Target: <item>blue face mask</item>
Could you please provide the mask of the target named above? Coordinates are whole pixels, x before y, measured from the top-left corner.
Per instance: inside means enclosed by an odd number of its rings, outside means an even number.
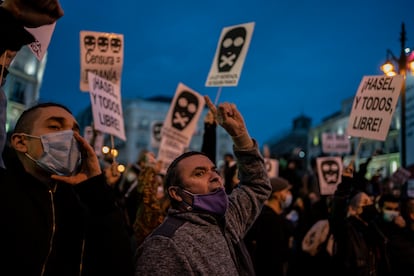
[[[194,194],[184,190],[183,191],[188,194],[192,196],[193,202],[190,209],[206,211],[218,215],[224,215],[228,207],[228,197],[226,193],[224,188],[221,188],[213,192],[205,194]]]
[[[78,143],[74,137],[72,130],[66,130],[47,134],[40,136],[35,136],[24,134],[29,137],[40,139],[42,144],[44,153],[38,160],[35,159],[26,152],[26,156],[35,162],[40,167],[50,173],[59,175],[68,176],[72,175],[76,173],[81,163],[81,154]]]

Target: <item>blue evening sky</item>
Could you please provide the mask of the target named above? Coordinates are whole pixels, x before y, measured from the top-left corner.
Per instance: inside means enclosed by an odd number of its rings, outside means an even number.
[[[218,87],[205,87],[205,82],[211,66],[221,32],[224,27],[255,22],[255,28],[238,85],[234,87],[223,87],[219,101],[235,102],[244,116],[251,135],[262,144],[272,138],[291,130],[293,118],[302,115],[310,116],[313,125],[319,124],[321,120],[340,109],[342,100],[354,96],[363,76],[381,74],[379,67],[385,60],[388,47],[397,57],[400,52],[400,41],[401,22],[405,22],[408,40],[406,46],[414,47],[414,0],[321,1],[229,0],[191,1],[187,0],[167,1],[138,1],[124,0],[120,1],[92,0],[83,1],[61,0],[66,15],[58,21],[49,47],[48,60],[40,96],[42,101],[55,101],[65,104],[76,114],[91,104],[89,94],[79,90],[80,66],[80,53],[79,32],[83,30],[124,34],[125,46],[121,93],[123,99],[163,95],[173,97],[179,81],[203,95],[209,95],[213,102],[218,92]]]

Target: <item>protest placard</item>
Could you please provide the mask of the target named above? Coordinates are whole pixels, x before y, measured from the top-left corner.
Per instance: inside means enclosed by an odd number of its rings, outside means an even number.
[[[28,47],[36,57],[39,61],[41,61],[46,53],[57,22],[53,22],[55,23],[45,25],[35,28],[25,28],[28,32],[32,34],[35,39],[35,41],[29,44]]]
[[[88,72],[91,72],[121,87],[121,79],[123,62],[124,40],[122,34],[86,31],[80,31],[80,61],[81,67],[80,74],[81,72],[80,81],[80,90],[85,92],[89,91],[88,80]]]
[[[350,153],[351,149],[350,141],[347,136],[342,134],[342,135],[334,133],[322,133],[322,151],[325,153],[335,153],[339,154]]]
[[[383,141],[385,140],[388,134],[390,123],[395,110],[398,99],[400,94],[404,79],[403,75],[397,75],[392,77],[381,75],[379,76],[364,76],[360,84],[353,102],[351,113],[349,119],[347,130],[347,135]]]
[[[172,160],[180,154],[187,148],[196,129],[197,123],[205,105],[204,97],[195,91],[181,83],[179,83],[175,94],[163,124],[161,135],[162,135],[158,156],[158,160],[162,161],[163,165],[163,170],[164,172]]]
[[[338,185],[342,180],[342,175],[343,165],[341,157],[319,157],[316,159],[317,165],[318,176],[320,191],[320,195],[332,195],[335,191]]]
[[[230,86],[237,86],[249,47],[253,32],[255,23],[249,23],[227,27],[223,28],[221,34],[212,64],[205,86],[217,87]]]
[[[91,72],[88,73],[89,78],[88,82],[89,86],[91,103],[95,129],[118,137],[126,142],[121,99],[120,89],[119,86],[105,79],[98,76]]]

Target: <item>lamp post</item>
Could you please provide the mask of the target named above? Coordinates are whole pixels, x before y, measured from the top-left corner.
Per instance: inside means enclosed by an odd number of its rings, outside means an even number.
[[[400,151],[401,167],[405,168],[406,164],[406,81],[407,67],[409,66],[407,56],[407,50],[405,46],[406,38],[405,24],[402,22],[402,27],[400,35],[400,44],[401,46],[399,59],[387,48],[387,59],[386,63],[381,66],[381,70],[388,76],[392,76],[396,75],[396,71],[394,71],[394,67],[393,62],[397,64],[398,68],[397,73],[404,76],[404,79],[401,91],[400,111],[401,115],[401,125],[400,130],[401,140],[400,138],[401,144]],[[412,65],[408,68],[413,68]],[[414,61],[409,61],[413,63]]]

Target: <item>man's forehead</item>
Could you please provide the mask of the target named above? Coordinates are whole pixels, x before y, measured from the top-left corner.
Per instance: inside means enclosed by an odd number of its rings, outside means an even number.
[[[74,125],[78,125],[75,118],[74,118],[72,114],[67,111],[63,108],[55,106],[52,106],[48,107],[44,107],[39,109],[37,115],[35,115],[39,118],[36,118],[35,122],[42,123],[48,122],[55,121],[62,123]]]
[[[38,109],[38,116],[42,118],[54,117],[59,118],[59,117],[62,118],[74,120],[74,117],[67,111],[64,108],[56,106],[46,106],[48,107],[43,107]]]
[[[194,155],[193,155],[186,157],[180,161],[178,165],[180,166],[184,166],[190,168],[190,167],[193,168],[203,166],[210,166],[213,164],[211,160],[207,157],[204,155],[200,154],[196,154]]]

